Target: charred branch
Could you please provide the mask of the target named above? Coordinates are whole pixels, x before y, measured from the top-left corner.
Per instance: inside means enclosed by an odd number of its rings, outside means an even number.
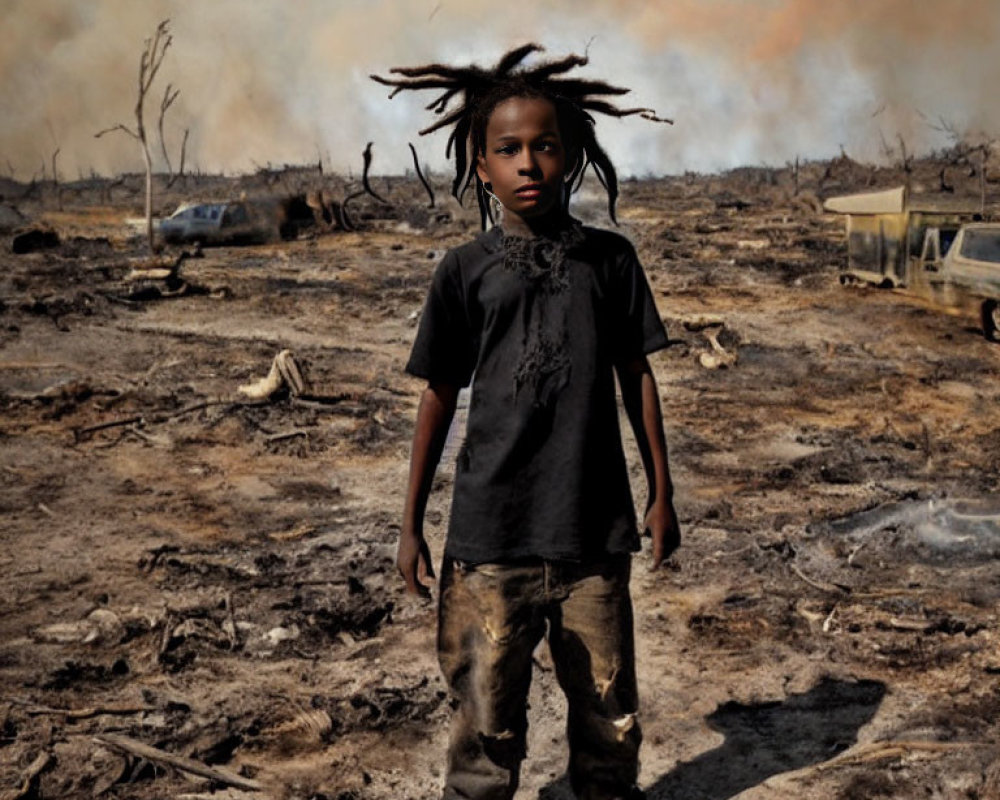
[[[186,153],[186,149],[189,133],[189,129],[185,128],[180,151],[180,161],[177,173],[171,176],[168,181],[167,188],[171,187],[176,180],[184,176]]]
[[[165,89],[163,98],[160,105],[160,111],[158,119],[158,131],[163,157],[167,168],[169,181],[168,184],[172,183],[173,175],[173,170],[165,141],[163,128],[165,115],[167,111],[176,99],[180,90],[178,89],[172,91],[172,85],[168,83]]]
[[[332,218],[339,228],[346,231],[354,230],[353,226],[345,210],[344,205],[335,201],[331,201],[329,207]]]
[[[416,174],[421,183],[429,195],[429,207],[435,208],[435,195],[433,189],[426,178],[421,168],[416,150],[412,143],[407,143],[411,152]]]
[[[264,787],[260,782],[240,776],[227,770],[212,767],[189,758],[178,756],[118,734],[101,734],[93,737],[98,743],[133,756],[155,762],[223,784],[250,791],[259,791]]]
[[[363,161],[362,184],[364,188],[364,192],[370,195],[380,202],[386,205],[391,205],[393,204],[380,196],[371,186],[369,179],[369,174],[372,158],[372,142],[368,142],[363,154]],[[346,206],[347,200],[344,201]]]
[[[345,198],[340,210],[343,219],[345,230],[356,230],[356,226],[349,216],[348,207],[349,203],[367,193],[363,190],[352,193]]]
[[[900,152],[900,166],[908,176],[912,172],[913,164],[913,156],[907,152],[906,142],[902,134],[897,134]]]

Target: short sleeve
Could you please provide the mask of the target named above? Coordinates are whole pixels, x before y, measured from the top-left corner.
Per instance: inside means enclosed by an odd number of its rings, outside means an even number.
[[[432,381],[448,382],[462,387],[468,385],[475,367],[475,354],[474,335],[470,329],[468,311],[459,271],[459,261],[453,252],[448,252],[435,271],[420,319],[417,334],[405,369],[409,374]]]
[[[665,347],[669,344],[667,333],[658,311],[645,273],[631,244],[627,244],[619,259],[618,282],[616,296],[617,315],[616,326],[616,360],[624,360],[648,354]]]

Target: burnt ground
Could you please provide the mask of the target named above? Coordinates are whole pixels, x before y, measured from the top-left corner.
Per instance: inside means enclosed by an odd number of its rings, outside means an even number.
[[[83,189],[56,202],[34,193],[18,209],[58,231],[62,244],[25,255],[0,255],[0,797],[429,799],[439,791],[449,703],[434,660],[434,608],[404,595],[393,561],[418,384],[401,373],[427,281],[442,250],[467,238],[475,217],[449,204],[451,219],[372,212],[360,232],[309,233],[292,242],[210,249],[180,267],[187,293],[137,292],[128,272],[149,263],[126,224],[137,198]],[[653,358],[663,404],[685,543],[664,571],[649,573],[639,555],[633,581],[645,742],[641,780],[652,798],[992,798],[1000,796],[998,605],[1000,536],[1000,347],[986,343],[972,320],[950,316],[902,293],[839,285],[842,226],[763,171],[626,183],[619,209],[623,230],[638,245],[673,343]],[[562,702],[546,652],[540,648],[532,694],[530,750],[519,797],[567,798]],[[119,751],[94,739],[110,732],[262,782],[261,792],[236,789]],[[292,349],[314,396],[250,401],[235,389],[264,376],[283,348]],[[427,518],[432,551],[440,555],[450,487],[447,465],[440,470]],[[702,365],[719,355],[700,326],[707,314],[723,322],[717,341],[737,361],[717,370]],[[580,214],[600,222],[599,204],[584,199]],[[644,482],[629,438],[637,501]],[[39,754],[49,756],[38,777],[26,781]]]

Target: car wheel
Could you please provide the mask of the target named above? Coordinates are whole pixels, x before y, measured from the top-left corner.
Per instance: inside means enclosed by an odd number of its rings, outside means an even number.
[[[982,326],[985,338],[992,342],[1000,342],[1000,303],[996,300],[988,300],[983,303],[981,312],[982,318]]]

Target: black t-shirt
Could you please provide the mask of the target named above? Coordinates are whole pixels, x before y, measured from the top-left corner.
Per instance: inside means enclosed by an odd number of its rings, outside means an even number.
[[[613,365],[665,347],[668,340],[634,247],[620,234],[574,225],[554,248],[551,240],[506,238],[497,227],[445,255],[435,272],[407,367],[408,373],[430,380],[472,386],[465,442],[458,456],[445,555],[474,563],[511,561],[529,558],[584,560],[640,549],[636,522],[619,428]]]

